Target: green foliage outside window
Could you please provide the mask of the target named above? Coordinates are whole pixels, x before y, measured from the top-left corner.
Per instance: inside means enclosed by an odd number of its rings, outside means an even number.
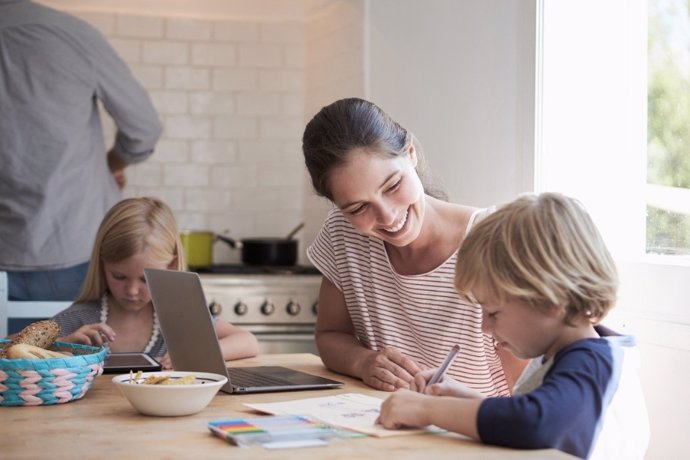
[[[690,2],[686,0],[649,0],[648,70],[648,158],[647,183],[673,187],[690,188]],[[690,215],[647,206],[647,252],[671,254],[690,254]]]

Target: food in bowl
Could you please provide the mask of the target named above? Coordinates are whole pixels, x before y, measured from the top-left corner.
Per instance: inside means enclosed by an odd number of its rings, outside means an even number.
[[[170,374],[150,375],[141,382],[141,378],[143,371],[139,370],[135,376],[131,370],[130,373],[130,384],[140,384],[163,385],[188,385],[197,383],[195,375],[191,374],[181,377],[173,378]]]
[[[133,374],[125,374],[114,377],[112,381],[133,407],[142,414],[152,416],[181,416],[195,414],[204,409],[227,381],[227,377],[219,374],[198,372],[176,371],[169,372],[148,372]],[[154,380],[176,382],[172,384],[152,384]],[[195,383],[191,383],[190,376],[194,378]],[[147,379],[151,379],[146,384]]]

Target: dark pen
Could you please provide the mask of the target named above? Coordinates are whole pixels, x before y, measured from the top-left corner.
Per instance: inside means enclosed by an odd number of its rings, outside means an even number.
[[[431,385],[437,383],[442,380],[444,374],[447,369],[452,363],[455,358],[459,352],[460,348],[456,343],[451,349],[449,353],[441,365],[432,376],[427,385]]]

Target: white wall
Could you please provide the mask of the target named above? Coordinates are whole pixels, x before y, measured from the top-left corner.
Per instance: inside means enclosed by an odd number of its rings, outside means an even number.
[[[364,97],[364,39],[365,17],[364,0],[350,0],[335,2],[323,8],[316,14],[311,15],[306,24],[307,35],[306,44],[306,75],[305,124],[324,106],[342,98],[351,97]],[[326,214],[332,206],[327,199],[316,196],[305,168],[304,175],[304,218],[307,224],[303,231],[304,241],[313,241],[321,227]]]
[[[509,2],[498,0],[437,0],[426,2],[411,0],[370,0],[368,15],[367,97],[389,113],[421,141],[430,166],[441,178],[450,192],[452,201],[471,205],[484,206],[511,200],[517,193],[532,190],[534,105],[534,2]]]

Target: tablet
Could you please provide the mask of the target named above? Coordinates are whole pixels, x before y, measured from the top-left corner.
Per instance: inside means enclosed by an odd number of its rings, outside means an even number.
[[[111,353],[106,356],[103,371],[105,373],[126,373],[130,371],[157,371],[161,369],[161,365],[152,357],[145,353]]]

